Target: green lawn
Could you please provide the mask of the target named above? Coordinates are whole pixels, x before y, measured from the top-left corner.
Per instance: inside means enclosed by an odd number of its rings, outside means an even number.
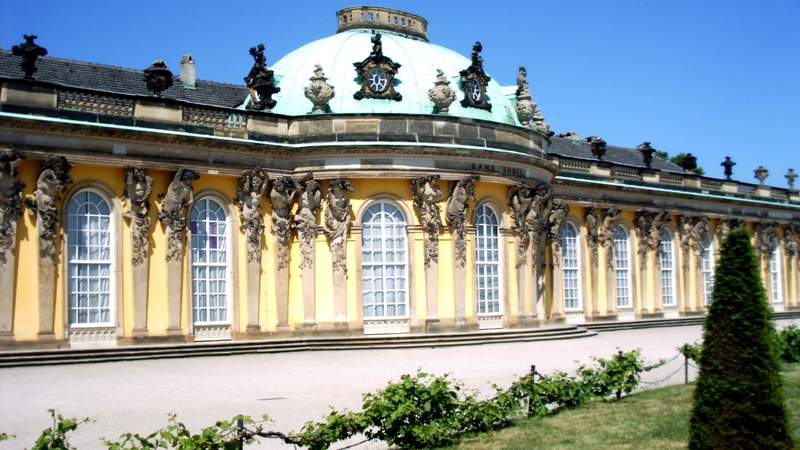
[[[550,417],[521,420],[511,427],[497,432],[484,434],[464,441],[453,449],[648,449],[685,449],[688,441],[688,423],[694,386],[681,385],[651,390],[613,402],[595,402],[583,407],[562,412]],[[795,441],[800,443],[800,363],[784,366],[784,388],[789,410],[791,431]]]

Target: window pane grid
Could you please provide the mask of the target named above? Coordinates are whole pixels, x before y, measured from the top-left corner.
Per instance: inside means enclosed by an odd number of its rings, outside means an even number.
[[[713,253],[713,248],[711,238],[705,234],[702,240],[701,261],[701,267],[703,282],[703,294],[704,302],[707,306],[711,302],[713,289],[713,272],[714,268]]]
[[[475,216],[476,234],[476,274],[478,315],[500,314],[499,226],[499,222],[496,213],[487,205],[482,205],[477,211]]]
[[[563,291],[565,305],[565,310],[578,310],[581,308],[579,279],[579,266],[577,242],[577,232],[571,223],[566,223],[562,230],[561,237],[561,247],[562,269]]]
[[[407,316],[406,265],[406,236],[405,223],[399,209],[387,203],[382,202],[372,205],[365,213],[362,222],[362,287],[364,318],[402,318]]]
[[[614,235],[614,253],[617,306],[625,308],[631,306],[630,289],[630,275],[629,246],[628,235],[622,227],[617,226]]]
[[[772,301],[776,303],[782,302],[781,277],[780,256],[780,250],[776,245],[770,254],[769,265]]]
[[[225,211],[221,205],[210,199],[203,199],[193,205],[190,217],[192,276],[193,317],[194,323],[224,323],[228,321],[228,289],[227,270],[228,266],[227,253],[227,223]]]
[[[70,325],[108,325],[112,324],[111,305],[111,286],[110,207],[100,195],[91,191],[82,191],[72,197],[67,207],[68,311],[68,318]]]
[[[662,283],[662,302],[664,306],[675,306],[676,302],[674,291],[674,257],[673,242],[670,233],[665,230],[661,235],[660,250],[660,260]]]

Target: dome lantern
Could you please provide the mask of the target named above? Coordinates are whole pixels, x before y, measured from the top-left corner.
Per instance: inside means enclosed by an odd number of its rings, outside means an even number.
[[[427,20],[420,16],[389,8],[368,6],[356,6],[340,10],[336,13],[338,25],[337,33],[357,29],[386,30],[428,42],[427,27]]]

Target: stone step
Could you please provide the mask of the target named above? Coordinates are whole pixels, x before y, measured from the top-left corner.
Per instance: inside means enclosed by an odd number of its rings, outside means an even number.
[[[706,316],[688,316],[686,317],[654,319],[645,319],[626,321],[600,322],[591,322],[580,325],[588,329],[596,331],[613,331],[665,327],[689,326],[702,325]],[[800,318],[800,310],[791,310],[793,311],[776,312],[772,314],[773,320],[782,320]]]
[[[196,344],[180,344],[139,347],[134,346],[113,348],[41,350],[24,352],[0,352],[0,367],[14,367],[44,365],[90,363],[150,359],[175,358],[202,356],[218,356],[242,354],[275,353],[301,351],[320,351],[374,349],[394,349],[489,344],[589,337],[597,334],[582,327],[561,327],[485,332],[434,334],[422,335],[322,338],[252,341],[232,341]]]

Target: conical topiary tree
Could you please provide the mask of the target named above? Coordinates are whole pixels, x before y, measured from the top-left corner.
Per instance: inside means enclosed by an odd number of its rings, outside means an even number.
[[[704,326],[703,344],[699,362],[701,371],[697,380],[690,426],[689,449],[787,449],[794,447],[787,430],[787,423],[777,356],[770,340],[772,324],[757,260],[750,242],[750,234],[743,229],[730,233],[724,242],[716,272],[712,300]]]

